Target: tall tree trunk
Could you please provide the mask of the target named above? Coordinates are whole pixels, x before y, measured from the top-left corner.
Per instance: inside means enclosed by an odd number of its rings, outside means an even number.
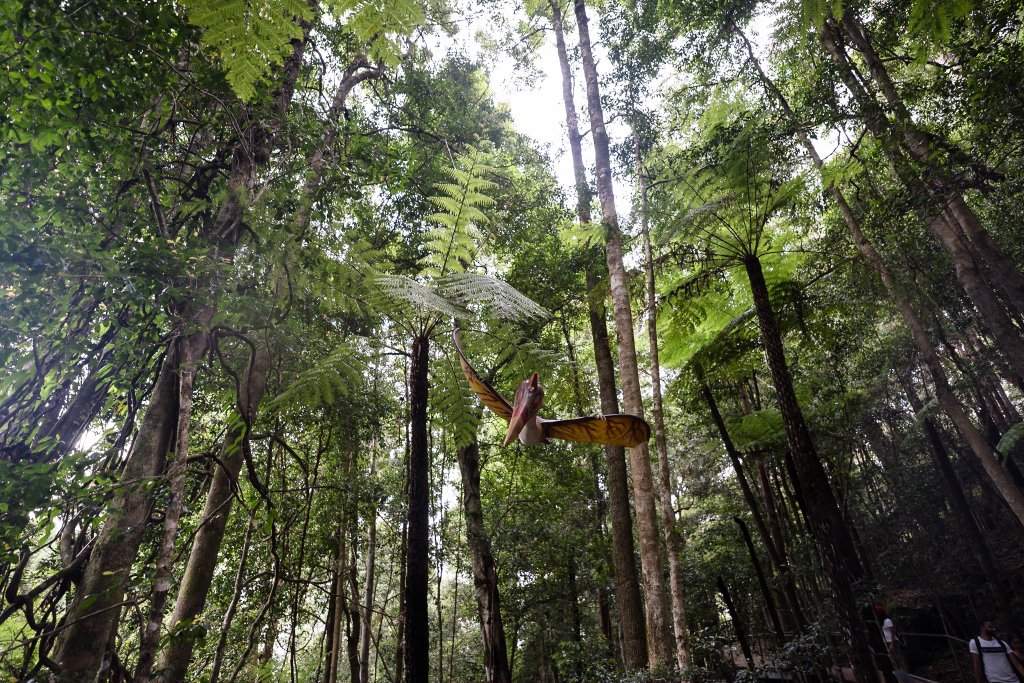
[[[592,477],[594,509],[592,519],[594,533],[601,548],[605,548],[604,561],[609,570],[613,570],[614,564],[605,541],[607,534],[605,524],[608,506],[600,482],[600,467],[598,459],[593,450],[588,449],[590,472]],[[614,645],[609,598],[607,587],[601,582],[597,587],[597,614],[599,630],[613,658],[622,659]],[[568,325],[563,316],[562,326],[572,373],[576,413],[582,417],[590,413],[584,409],[582,389],[578,374],[579,366]]]
[[[986,578],[990,583],[994,594],[1005,603],[1006,590],[999,578],[1001,574],[996,567],[982,533],[971,511],[971,506],[964,494],[938,429],[933,420],[926,416],[923,420],[923,425],[930,447],[931,455],[943,482],[946,492],[966,542],[971,548]],[[907,377],[901,375],[900,378],[909,402],[916,414],[923,410],[923,404]],[[1009,605],[1002,603],[1001,608],[1005,616],[1010,614]]]
[[[865,573],[848,526],[837,503],[823,466],[816,452],[796,396],[785,355],[782,338],[770,300],[767,286],[759,259],[752,255],[743,262],[749,279],[767,361],[774,381],[777,399],[803,498],[807,517],[825,575],[828,581],[843,637],[850,656],[855,678],[859,683],[866,683],[877,675],[868,635],[860,617],[854,585],[864,578]]]
[[[740,517],[734,517],[734,522],[738,525],[753,566],[758,582],[777,640],[780,645],[785,642],[785,636],[780,617],[759,559],[753,544],[751,536],[745,522]]]
[[[349,666],[349,681],[354,683],[360,679],[359,641],[362,627],[361,610],[359,599],[356,538],[357,534],[358,516],[353,512],[350,528],[350,554],[347,569],[346,577],[348,581],[348,598],[345,612],[348,619],[348,623],[346,643]]]
[[[196,619],[203,611],[214,573],[234,499],[234,492],[244,459],[244,441],[248,440],[251,426],[264,392],[271,367],[271,356],[265,348],[258,348],[251,356],[246,372],[238,389],[237,404],[240,420],[235,420],[222,441],[219,453],[219,465],[215,470],[207,496],[202,521],[195,535],[170,622],[171,638],[161,653],[159,669],[165,683],[184,683],[195,640],[191,627]],[[183,631],[181,637],[177,637],[177,632]]]
[[[369,526],[366,553],[365,573],[366,573],[360,649],[360,660],[359,683],[369,683],[369,661],[373,616],[376,549],[377,515],[377,502],[375,498],[371,503],[367,514]],[[371,451],[370,469],[369,473],[371,481],[376,478],[376,470],[377,448],[375,442]]]
[[[249,513],[246,530],[234,583],[232,597],[226,610],[220,626],[220,633],[209,680],[213,683],[217,683],[229,632],[240,602],[244,586],[245,573],[247,568],[252,536],[255,525],[253,512]]]
[[[427,683],[429,676],[429,616],[428,612],[429,548],[429,458],[427,432],[429,337],[424,334],[413,339],[409,384],[410,416],[410,448],[408,494],[408,536],[404,611],[405,615],[405,641],[404,645],[405,679],[407,683]]]
[[[609,144],[602,111],[596,66],[592,52],[584,0],[574,0],[582,62],[588,96],[588,106],[595,151],[597,185],[606,237],[606,256],[616,329],[624,405],[626,412],[642,417],[644,413],[636,355],[631,307],[612,183]],[[647,442],[630,449],[630,473],[632,478],[642,572],[644,578],[649,666],[655,670],[669,670],[672,665],[670,639],[671,621],[667,593],[661,568],[661,550],[652,474]]]
[[[607,482],[612,526],[614,575],[623,642],[622,650],[624,667],[630,671],[644,668],[648,656],[642,600],[636,566],[624,447],[606,445]],[[577,198],[577,211],[580,225],[591,223],[590,194],[586,178],[578,122],[573,94],[571,72],[564,36],[561,6],[556,2],[551,2],[554,29],[562,77],[562,88],[570,150],[572,155]],[[611,356],[604,310],[597,296],[598,278],[593,266],[587,265],[586,284],[588,292],[588,313],[597,369],[602,413],[614,414],[619,412],[613,362]]]
[[[475,593],[483,643],[485,683],[511,683],[511,676],[507,654],[504,630],[500,609],[500,600],[497,575],[489,539],[486,533],[480,499],[480,470],[478,445],[475,440],[468,445],[458,449],[458,457],[463,487],[462,499],[466,523],[467,544],[470,551]]]
[[[896,306],[909,329],[913,339],[933,380],[940,405],[963,437],[1017,518],[1024,524],[1024,495],[1001,465],[980,430],[974,425],[962,403],[955,395],[934,345],[909,300],[903,295],[894,278],[878,252],[864,233],[857,218],[841,190],[831,182],[827,189],[837,204],[859,250],[880,277],[890,298]],[[774,96],[785,113],[795,125],[799,139],[817,169],[821,170],[823,163],[797,116],[781,92],[763,72],[745,35],[733,28],[746,44],[749,58],[766,90]],[[839,49],[832,38],[825,41],[834,55]],[[841,64],[840,69],[845,73],[850,74]],[[851,82],[848,87],[854,87],[857,83]]]
[[[92,681],[99,671],[105,649],[115,629],[128,572],[138,550],[152,506],[152,496],[146,484],[162,474],[167,454],[172,448],[177,416],[178,383],[177,378],[179,344],[175,340],[162,361],[158,379],[122,476],[122,485],[109,503],[107,518],[97,539],[67,617],[69,625],[62,634],[54,660],[60,668],[60,681]]]
[[[726,606],[728,612],[738,641],[746,661],[746,667],[749,671],[754,668],[754,660],[752,651],[747,637],[746,630],[733,601],[727,586],[721,576],[716,578],[716,585]]]
[[[664,538],[668,558],[673,630],[675,641],[676,662],[680,673],[689,667],[688,634],[685,614],[686,592],[683,577],[682,556],[685,550],[685,539],[678,527],[672,503],[672,479],[668,456],[660,379],[659,345],[657,331],[657,308],[653,254],[650,237],[647,201],[647,180],[643,168],[643,155],[639,138],[635,131],[638,188],[640,196],[640,221],[643,239],[647,305],[647,323],[650,352],[650,366],[652,390],[652,417],[655,428],[655,441],[659,466],[658,489]]]

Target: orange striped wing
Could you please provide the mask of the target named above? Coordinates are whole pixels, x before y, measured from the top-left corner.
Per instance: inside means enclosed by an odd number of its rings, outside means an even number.
[[[602,416],[591,416],[572,419],[543,421],[544,437],[574,441],[633,447],[648,440],[650,436],[650,427],[642,418],[629,414],[614,414]]]
[[[482,403],[495,413],[507,421],[511,419],[513,411],[513,406],[493,388],[473,367],[466,358],[462,350],[459,335],[459,331],[457,327],[453,332],[453,338],[463,372],[470,386],[480,399]]]

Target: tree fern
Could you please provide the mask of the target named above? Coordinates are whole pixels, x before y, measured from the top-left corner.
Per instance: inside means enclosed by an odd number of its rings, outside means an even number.
[[[480,307],[483,313],[504,320],[546,319],[549,314],[545,309],[503,281],[489,276],[470,273],[457,273],[438,279],[438,289],[446,295],[449,300],[464,307],[475,305]]]

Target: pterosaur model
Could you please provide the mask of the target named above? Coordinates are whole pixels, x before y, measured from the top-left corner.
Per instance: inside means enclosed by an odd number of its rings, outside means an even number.
[[[539,417],[538,413],[543,402],[544,390],[537,372],[521,383],[511,404],[488,383],[470,364],[461,347],[459,328],[454,328],[453,338],[463,372],[472,389],[486,406],[509,423],[503,446],[507,446],[517,438],[526,446],[549,442],[550,438],[632,447],[649,440],[650,428],[646,421],[637,416],[629,414],[611,414],[560,420],[550,420]]]

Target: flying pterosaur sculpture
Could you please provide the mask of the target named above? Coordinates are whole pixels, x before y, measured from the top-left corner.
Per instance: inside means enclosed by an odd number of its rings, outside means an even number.
[[[612,414],[560,420],[542,419],[538,414],[543,402],[544,388],[540,385],[538,373],[534,372],[530,378],[521,383],[511,404],[488,383],[470,364],[461,347],[459,328],[453,330],[453,339],[463,372],[472,389],[486,406],[509,423],[503,446],[507,446],[518,437],[521,443],[527,446],[548,442],[551,438],[566,440],[632,447],[647,441],[650,436],[650,427],[644,419],[630,414]]]

